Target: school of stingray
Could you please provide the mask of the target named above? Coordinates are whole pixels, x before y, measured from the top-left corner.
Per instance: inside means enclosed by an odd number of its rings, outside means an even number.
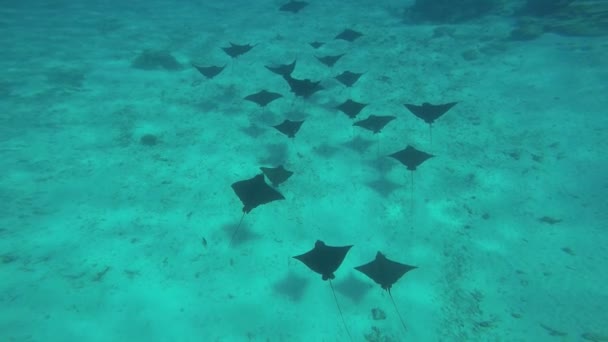
[[[243,205],[241,218],[232,234],[231,243],[238,234],[246,214],[250,213],[257,207],[287,199],[278,189],[281,184],[288,181],[294,174],[281,165],[270,167],[261,167],[252,178],[236,181],[230,186]],[[344,319],[332,282],[335,277],[334,273],[338,270],[353,245],[335,246],[326,245],[323,241],[317,240],[309,251],[293,257],[302,263],[312,271],[321,275],[322,280],[329,282],[347,335],[352,340],[347,324]],[[406,322],[400,314],[391,292],[392,287],[407,273],[418,267],[391,260],[380,251],[376,251],[374,260],[354,268],[376,283],[388,293],[404,331],[407,331]],[[295,98],[300,98],[305,101],[316,93],[324,90],[323,80],[299,79],[291,76],[298,65],[295,59],[286,64],[265,65],[270,75],[274,74],[283,79]],[[352,125],[376,134],[381,133],[382,129],[398,118],[392,115],[369,115],[363,119],[357,119],[367,104],[348,99],[334,109],[343,113],[353,120]],[[458,103],[448,102],[437,104],[423,102],[419,104],[403,103],[404,112],[409,112],[425,122],[429,128],[429,139],[432,139],[431,130],[433,124]],[[409,187],[413,189],[413,172],[426,161],[435,156],[429,153],[419,150],[405,142],[406,147],[387,156],[404,165],[411,175]],[[264,109],[273,102],[285,97],[280,93],[264,89],[258,92],[244,97],[243,101],[250,101]],[[269,128],[273,128],[293,140],[306,121],[294,121],[286,120]],[[258,45],[229,43],[221,49],[232,59],[232,63],[238,63],[237,59]],[[193,64],[194,68],[209,82],[222,74],[227,65],[205,65]],[[335,76],[335,80],[347,88],[353,87],[364,74],[352,71],[345,71]],[[348,28],[330,39],[341,40],[354,44],[364,33]],[[306,7],[307,2],[293,0],[280,7],[280,11],[296,14]],[[318,61],[330,69],[346,54],[315,56]],[[324,42],[315,41],[308,44],[313,49],[318,49]]]

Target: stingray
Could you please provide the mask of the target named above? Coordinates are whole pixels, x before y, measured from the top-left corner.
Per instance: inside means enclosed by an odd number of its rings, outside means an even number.
[[[366,264],[354,268],[361,272],[380,285],[383,289],[387,291],[402,325],[405,330],[407,329],[403,319],[392,296],[391,287],[406,273],[417,268],[417,267],[404,264],[387,259],[381,252],[377,252],[375,260]]]
[[[292,0],[287,3],[281,6],[279,9],[281,11],[296,13],[297,13],[309,4],[309,3],[302,1]]]
[[[411,171],[411,182],[410,192],[411,202],[411,206],[413,206],[413,187],[414,183],[413,178],[414,171],[424,162],[430,158],[434,157],[434,156],[425,152],[416,149],[409,145],[404,149],[394,153],[389,156],[397,160],[407,167],[407,169]]]
[[[299,121],[293,121],[286,119],[281,124],[273,126],[277,130],[285,135],[290,138],[295,138],[295,136],[299,130],[304,121],[305,120]]]
[[[363,34],[359,32],[355,31],[351,29],[345,29],[344,31],[337,35],[334,39],[339,39],[344,40],[350,42],[352,42],[362,36],[363,36]]]
[[[395,116],[381,116],[371,115],[366,119],[354,122],[352,126],[358,126],[370,131],[374,134],[380,133],[383,128],[390,122],[396,118]],[[377,144],[377,157],[380,153],[380,139],[378,135]]]
[[[383,128],[390,122],[397,118],[394,116],[381,116],[371,115],[366,119],[357,121],[352,125],[358,126],[373,132],[375,134],[380,133]]]
[[[282,95],[277,93],[271,92],[264,90],[261,91],[247,96],[243,99],[253,102],[257,104],[261,107],[264,107],[273,101],[282,97]]]
[[[309,45],[315,49],[317,49],[324,45],[325,44],[324,42],[314,41],[315,42],[310,42]]]
[[[303,254],[293,257],[305,264],[308,268],[322,276],[322,281],[335,279],[334,273],[342,263],[346,255],[352,246],[352,245],[339,247],[327,246],[323,241],[317,240],[313,249]]]
[[[293,175],[293,172],[285,169],[282,165],[273,168],[263,167],[259,167],[264,174],[270,181],[273,186],[277,187],[288,179]]]
[[[252,49],[255,45],[246,44],[244,45],[235,44],[230,42],[230,46],[222,48],[223,51],[228,55],[233,58],[236,58],[246,53]]]
[[[288,64],[284,64],[273,66],[265,66],[268,70],[272,71],[272,72],[282,76],[290,76],[295,68],[296,64],[296,60],[295,59],[292,63]]]
[[[407,167],[407,169],[413,172],[417,169],[417,167],[430,158],[434,156],[427,153],[416,149],[409,145],[404,149],[392,154],[389,156],[397,160]]]
[[[239,198],[243,204],[243,213],[237,227],[232,235],[231,241],[233,240],[241,225],[245,215],[258,206],[266,204],[275,201],[285,199],[283,195],[274,189],[265,182],[263,174],[259,174],[250,179],[235,182],[231,186],[233,190]]]
[[[429,133],[432,140],[432,125],[434,121],[443,115],[453,107],[458,102],[454,102],[443,104],[437,105],[433,105],[425,102],[421,105],[405,104],[404,106],[413,114],[424,121],[429,124]]]
[[[221,66],[200,66],[193,64],[192,64],[194,68],[195,68],[204,76],[208,79],[212,79],[216,76],[223,71],[226,66],[227,65]]]
[[[351,341],[353,341],[343,316],[337,297],[335,293],[332,281],[335,277],[334,273],[342,263],[346,255],[349,251],[352,245],[337,247],[331,246],[327,246],[323,241],[317,240],[313,249],[303,254],[293,257],[306,265],[311,270],[321,275],[323,281],[329,281],[332,292],[339,312],[346,331]]]
[[[342,58],[345,54],[341,54],[337,55],[333,55],[321,57],[315,56],[320,62],[329,67],[333,67],[338,60]]]
[[[290,87],[292,93],[300,97],[307,98],[312,95],[318,91],[323,90],[323,87],[320,85],[321,81],[312,81],[308,79],[298,79],[294,78],[289,75],[284,75],[283,77],[287,82]]]
[[[348,71],[346,71],[335,77],[335,79],[336,79],[345,86],[348,87],[352,87],[359,79],[363,74],[361,73],[355,73]]]
[[[353,119],[368,105],[366,104],[360,103],[349,99],[337,107],[336,108],[343,112],[343,113],[347,115],[352,119]]]

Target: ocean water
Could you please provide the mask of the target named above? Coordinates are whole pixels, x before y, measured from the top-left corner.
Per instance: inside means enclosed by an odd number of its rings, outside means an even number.
[[[518,10],[524,2],[505,1],[490,11],[469,3],[464,16],[427,17],[410,13],[416,1],[314,1],[295,13],[279,10],[284,1],[4,1],[0,9],[0,121],[0,341],[597,341],[608,341],[608,225],[606,141],[608,137],[608,41],[605,34],[581,32],[535,6],[533,17]],[[294,175],[274,188],[285,198],[259,205],[248,212],[231,185],[261,174],[260,168],[282,165]],[[330,282],[293,257],[310,251],[318,239],[330,246],[352,246],[345,257],[327,268],[336,275]],[[379,250],[391,260],[417,268],[394,276],[390,293],[355,268],[373,260]],[[603,29],[606,1],[572,1],[574,20]],[[430,126],[403,105],[457,103]],[[434,156],[411,171],[389,155],[409,146]],[[377,135],[353,124],[372,115],[395,116]],[[312,96],[295,96],[288,78],[321,82]],[[263,107],[244,98],[264,89],[282,96]],[[304,122],[293,139],[273,127],[286,119]],[[366,105],[353,119],[336,108],[349,99]],[[274,74],[265,67],[295,62],[291,77]],[[223,49],[231,44],[252,45],[252,49],[233,59]],[[334,78],[345,71],[362,74],[350,88]],[[224,67],[215,77],[207,78],[192,65]],[[517,26],[532,22],[534,37],[513,35]],[[347,28],[363,34],[352,42],[334,38]],[[318,58],[341,55],[332,67],[321,63]],[[332,263],[331,251],[313,260]],[[246,197],[257,198],[264,190],[249,189]],[[376,271],[390,278],[388,267]]]

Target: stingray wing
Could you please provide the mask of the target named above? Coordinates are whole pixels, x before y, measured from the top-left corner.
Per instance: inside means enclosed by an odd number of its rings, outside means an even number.
[[[366,119],[357,121],[353,123],[353,126],[356,126],[361,127],[370,131],[374,131],[375,128],[371,119],[371,117]]]
[[[290,138],[294,138],[294,134],[291,126],[287,119],[284,122],[278,125],[272,126],[276,129],[283,134]]]
[[[384,273],[380,264],[375,260],[368,263],[354,268],[364,274],[375,282],[379,284],[384,288],[391,285],[384,279]]]
[[[414,170],[421,164],[427,160],[433,157],[433,155],[427,153],[416,149],[410,146],[411,149],[410,156],[411,163],[413,164],[413,168]]]
[[[388,259],[383,255],[379,251],[377,257],[383,259],[382,263],[383,269],[385,273],[383,277],[385,282],[389,284],[389,288],[401,278],[405,274],[411,270],[416,269],[417,267],[393,261]]]
[[[450,103],[443,104],[437,105],[431,105],[427,103],[423,104],[424,110],[426,114],[427,120],[424,121],[426,121],[430,124],[443,115],[450,109],[455,105],[458,103],[456,102],[452,102]]]
[[[300,261],[304,264],[310,269],[315,272],[321,274],[323,273],[322,261],[319,257],[319,256],[314,249],[303,254],[296,256],[292,257]]]
[[[261,106],[265,105],[264,104],[264,100],[263,93],[259,92],[254,94],[249,95],[244,98],[245,100],[253,102]]]
[[[426,120],[428,120],[426,114],[425,114],[423,106],[416,105],[412,104],[405,104],[404,106],[413,114],[417,117],[423,120],[428,123],[432,123],[428,121]]]

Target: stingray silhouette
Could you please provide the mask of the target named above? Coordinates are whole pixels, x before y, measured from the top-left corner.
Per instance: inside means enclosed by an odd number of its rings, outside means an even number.
[[[393,158],[397,160],[407,167],[407,169],[413,172],[424,162],[434,156],[427,153],[419,150],[409,145],[404,149],[389,155]]]
[[[298,79],[294,78],[289,75],[283,75],[283,77],[287,82],[290,88],[292,93],[299,97],[307,98],[319,91],[324,89],[320,84],[320,81],[312,81],[308,79]]]
[[[334,78],[337,80],[345,86],[348,87],[352,87],[359,79],[363,74],[364,73],[356,73],[349,71],[345,71]]]
[[[363,34],[357,31],[350,29],[346,29],[337,35],[334,39],[340,40],[344,40],[350,42],[352,42],[362,36],[363,36]]]
[[[331,246],[327,246],[323,241],[317,240],[313,249],[303,254],[293,257],[303,263],[311,270],[321,275],[323,280],[328,280],[339,312],[345,329],[348,335],[350,340],[353,340],[343,316],[341,308],[334,290],[332,279],[336,279],[334,274],[342,263],[346,255],[352,246],[352,245],[337,247]]]
[[[290,138],[295,138],[295,136],[304,122],[304,120],[300,121],[293,121],[286,119],[281,124],[273,126],[277,130],[285,135]]]
[[[380,133],[383,128],[390,122],[397,118],[394,116],[382,116],[370,115],[369,117],[363,120],[357,121],[352,125],[358,126],[370,131],[375,134]]]
[[[272,72],[282,76],[290,76],[294,70],[296,65],[296,61],[295,59],[292,63],[288,64],[284,64],[273,66],[265,66],[266,68]]]
[[[315,42],[310,42],[309,45],[315,49],[317,49],[324,45],[325,44],[324,42],[314,41]]]
[[[353,119],[368,105],[366,104],[357,102],[350,99],[349,99],[337,107],[336,108],[348,116],[352,119]]]
[[[233,59],[238,57],[250,51],[255,45],[246,44],[244,45],[235,44],[231,42],[230,41],[230,46],[226,47],[223,47],[222,50]]]
[[[243,99],[256,103],[256,104],[261,107],[265,107],[270,103],[282,97],[282,95],[278,93],[270,92],[266,90],[263,90],[256,93],[247,96]]]
[[[201,66],[194,64],[192,64],[194,68],[198,70],[200,74],[204,76],[208,79],[212,79],[222,72],[225,69],[226,65],[222,66]]]
[[[317,60],[318,60],[325,65],[331,68],[332,67],[334,66],[336,62],[342,58],[345,54],[340,54],[338,55],[332,55],[321,57],[315,56]]]
[[[288,179],[293,175],[293,172],[285,169],[282,165],[273,168],[265,167],[259,167],[264,174],[269,180],[274,187],[277,187]]]
[[[231,239],[232,242],[238,231],[246,214],[257,207],[274,201],[285,199],[283,195],[274,189],[265,182],[263,174],[259,174],[252,178],[236,182],[231,185],[232,188],[243,204],[243,213],[237,227],[233,233]]]
[[[287,3],[286,3],[279,8],[280,11],[295,13],[297,13],[304,8],[309,4],[308,2],[293,0],[292,0]]]
[[[422,105],[406,104],[403,105],[413,114],[419,118],[425,121],[429,126],[429,136],[432,141],[432,126],[433,122],[443,115],[453,107],[458,102],[454,102],[443,104],[437,105],[433,105],[425,102]]]
[[[354,268],[364,274],[381,286],[385,290],[386,290],[390,297],[396,312],[404,329],[408,330],[394,300],[391,291],[392,286],[406,273],[417,268],[417,267],[404,264],[387,259],[381,252],[378,252],[374,260],[366,264]]]
[[[424,162],[430,158],[435,156],[419,150],[409,145],[404,149],[394,153],[389,156],[397,160],[407,167],[407,169],[411,171],[410,184],[410,195],[411,205],[410,209],[413,210],[413,197],[414,175],[414,171]]]

